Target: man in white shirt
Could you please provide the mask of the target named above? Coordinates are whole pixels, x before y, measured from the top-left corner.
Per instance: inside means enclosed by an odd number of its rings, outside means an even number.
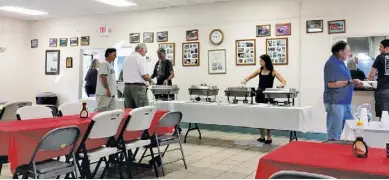
[[[105,57],[106,59],[102,62],[100,62],[98,70],[98,79],[96,87],[96,95],[97,109],[94,111],[98,112],[110,110],[114,110],[116,107],[116,100],[115,96],[117,92],[117,83],[115,77],[115,72],[112,66],[112,62],[116,59],[116,49],[112,48],[108,48],[105,53]]]
[[[145,43],[141,43],[136,46],[135,51],[130,54],[124,61],[123,68],[123,81],[125,82],[124,95],[124,102],[125,108],[137,108],[147,106],[149,105],[147,94],[147,90],[146,83],[154,84],[151,79],[147,71],[144,55],[145,56],[147,52],[147,47]]]

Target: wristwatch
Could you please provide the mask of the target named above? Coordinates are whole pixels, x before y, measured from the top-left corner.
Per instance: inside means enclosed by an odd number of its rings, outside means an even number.
[[[349,85],[353,83],[351,82],[353,81],[349,80],[347,85]]]

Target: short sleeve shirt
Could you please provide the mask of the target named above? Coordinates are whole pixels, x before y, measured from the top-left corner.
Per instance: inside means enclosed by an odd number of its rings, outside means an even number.
[[[329,104],[343,104],[347,105],[351,104],[353,93],[354,86],[352,85],[348,85],[343,87],[337,88],[330,88],[328,87],[328,83],[332,82],[341,81],[347,81],[351,80],[351,74],[349,70],[346,66],[345,63],[335,56],[333,54],[328,60],[325,65],[324,72],[324,98],[323,96],[324,103]]]
[[[123,67],[123,81],[126,83],[146,83],[142,76],[147,75],[148,73],[146,66],[145,59],[138,53],[137,52],[133,52],[124,60]]]
[[[115,72],[112,66],[109,62],[105,61],[104,62],[100,62],[98,70],[98,77],[96,89],[96,95],[106,95],[106,90],[102,84],[101,77],[101,75],[105,75],[106,77],[109,88],[110,91],[112,96],[115,96],[117,92],[117,84],[115,76]]]
[[[389,54],[382,54],[378,56],[377,57],[373,65],[373,68],[377,69],[378,73],[378,80],[377,78],[378,83],[377,86],[377,90],[385,89],[389,89]]]

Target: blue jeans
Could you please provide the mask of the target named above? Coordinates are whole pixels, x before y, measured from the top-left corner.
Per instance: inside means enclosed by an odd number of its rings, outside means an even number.
[[[325,104],[327,115],[326,120],[328,140],[339,140],[344,127],[345,121],[348,120],[353,120],[354,118],[352,114],[351,106],[350,104],[346,105],[340,104]]]

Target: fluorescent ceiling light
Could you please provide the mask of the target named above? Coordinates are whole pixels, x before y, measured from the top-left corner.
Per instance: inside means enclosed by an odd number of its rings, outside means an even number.
[[[95,0],[106,4],[108,4],[113,6],[122,7],[131,6],[138,5],[134,3],[126,0]]]
[[[45,12],[34,10],[18,7],[12,6],[1,6],[0,9],[1,10],[13,12],[18,13],[30,15],[46,15],[49,13]]]

